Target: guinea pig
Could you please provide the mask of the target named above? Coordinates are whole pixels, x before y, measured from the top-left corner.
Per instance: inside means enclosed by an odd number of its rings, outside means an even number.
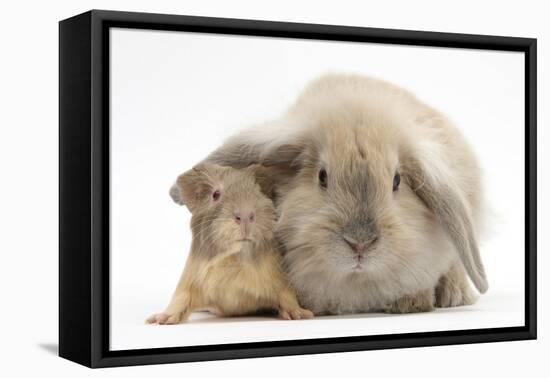
[[[479,292],[484,294],[488,285],[478,246],[478,238],[483,202],[480,167],[474,153],[461,133],[444,115],[422,102],[411,93],[387,82],[363,76],[329,74],[310,83],[289,110],[280,119],[237,133],[204,160],[226,166],[243,167],[257,163],[276,169],[282,183],[277,204],[278,220],[275,230],[276,237],[282,244],[285,269],[301,303],[316,314],[336,314],[374,311],[407,312],[429,311],[433,308],[471,304],[478,298],[469,285],[468,276]]]
[[[187,261],[170,303],[164,312],[150,316],[146,323],[175,324],[186,321],[191,312],[202,308],[220,316],[248,315],[268,311],[276,311],[283,320],[312,318],[313,314],[299,305],[296,294],[282,270],[280,253],[273,232],[276,220],[276,213],[272,200],[274,184],[270,177],[265,175],[262,166],[253,166],[243,169],[238,169],[203,163],[179,176],[176,183],[177,190],[171,189],[170,193],[174,200],[184,202],[191,213],[192,246]]]

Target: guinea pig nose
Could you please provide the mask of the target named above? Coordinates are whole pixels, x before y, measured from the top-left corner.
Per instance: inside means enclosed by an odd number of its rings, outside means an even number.
[[[246,214],[246,211],[245,214],[247,215],[242,215],[242,212],[238,211],[234,213],[234,218],[237,224],[241,224],[241,222],[248,223],[253,223],[255,220],[255,214],[254,212],[250,212]]]

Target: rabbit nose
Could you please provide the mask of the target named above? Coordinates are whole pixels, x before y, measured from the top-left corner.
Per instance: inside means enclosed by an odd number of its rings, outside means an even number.
[[[355,253],[361,256],[372,246],[378,241],[378,237],[376,236],[375,236],[371,239],[366,241],[360,240],[362,241],[359,241],[347,235],[343,235],[343,237],[346,242]]]

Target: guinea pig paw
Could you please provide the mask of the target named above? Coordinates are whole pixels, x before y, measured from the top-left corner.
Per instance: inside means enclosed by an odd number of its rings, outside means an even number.
[[[298,319],[312,319],[314,316],[313,312],[310,312],[312,311],[305,309],[301,308],[297,310],[296,310],[299,314],[300,318]]]
[[[279,313],[279,315],[282,319],[289,320],[293,320],[310,319],[314,317],[313,313],[311,311],[301,308],[298,308],[294,309],[281,309]]]
[[[158,313],[153,315],[148,318],[147,317],[146,323],[148,324],[169,325],[178,324],[181,322],[180,319],[181,318],[179,314]]]
[[[292,318],[289,312],[285,310],[281,309],[280,311],[279,309],[279,317],[284,320],[292,320]]]

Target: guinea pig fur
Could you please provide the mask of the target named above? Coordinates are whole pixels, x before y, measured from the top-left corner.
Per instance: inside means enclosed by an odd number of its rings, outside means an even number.
[[[271,199],[274,183],[261,166],[252,166],[242,169],[238,169],[203,163],[179,176],[176,185],[179,197],[192,213],[191,228],[193,237],[190,254],[172,299],[166,310],[147,319],[147,323],[176,324],[185,321],[193,310],[206,309],[220,316],[248,315],[268,310],[277,311],[282,319],[304,319],[314,317],[311,312],[300,307],[295,292],[282,270],[281,262],[282,258],[273,234],[276,218],[275,208]]]
[[[441,113],[421,101],[408,91],[387,82],[363,76],[328,74],[310,83],[289,110],[280,119],[237,133],[204,160],[235,168],[257,163],[276,169],[281,183],[277,203],[278,220],[274,231],[283,248],[285,269],[301,303],[316,314],[335,314],[374,311],[405,312],[428,311],[438,307],[472,304],[476,298],[467,277],[482,294],[489,288],[479,252],[478,241],[482,202],[481,172],[474,153],[458,129]]]

